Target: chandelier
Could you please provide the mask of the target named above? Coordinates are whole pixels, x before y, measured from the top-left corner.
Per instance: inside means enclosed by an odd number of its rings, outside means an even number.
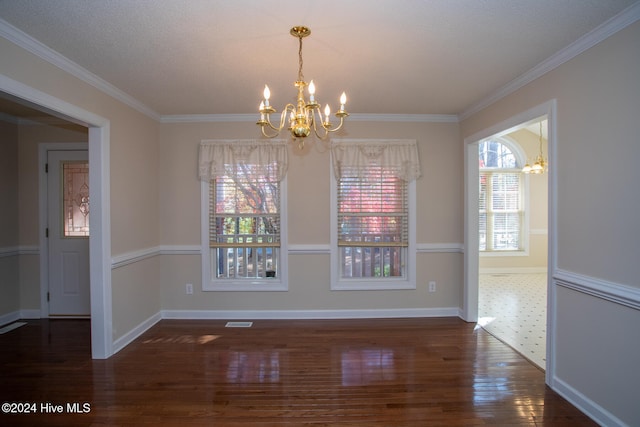
[[[539,154],[536,158],[534,163],[531,167],[527,161],[521,172],[528,174],[542,174],[546,171],[548,167],[548,163],[543,156],[542,149],[542,121],[540,122],[539,141]]]
[[[329,133],[337,131],[342,127],[345,118],[349,115],[345,110],[346,94],[343,92],[340,98],[340,110],[334,114],[339,120],[338,126],[334,128],[330,120],[330,106],[326,105],[324,111],[324,120],[320,109],[320,105],[315,98],[315,86],[312,79],[309,83],[304,81],[302,69],[303,65],[302,52],[302,39],[311,34],[310,28],[302,26],[294,26],[289,33],[299,39],[299,61],[298,78],[294,85],[298,91],[296,104],[287,104],[280,115],[279,123],[275,125],[271,122],[270,115],[277,112],[269,103],[270,91],[266,84],[264,91],[264,97],[259,106],[260,119],[257,123],[261,128],[262,133],[265,137],[272,138],[276,137],[284,127],[288,119],[288,128],[293,138],[298,140],[299,147],[304,148],[304,138],[310,135],[312,130],[318,138],[325,139]],[[308,86],[309,100],[304,99],[304,90]]]

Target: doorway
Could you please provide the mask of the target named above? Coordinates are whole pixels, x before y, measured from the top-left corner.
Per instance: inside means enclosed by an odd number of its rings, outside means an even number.
[[[46,225],[48,268],[47,276],[48,280],[47,299],[49,317],[80,317],[89,318],[91,313],[90,296],[89,245],[90,230],[89,223],[90,213],[88,152],[86,148],[73,150],[57,150],[47,149],[47,161],[45,171],[47,178],[47,205],[40,208],[46,208],[47,225]],[[86,144],[78,144],[78,148],[86,147]]]
[[[548,201],[547,140],[547,121],[545,117],[519,125],[508,133],[483,139],[477,144],[479,149],[479,325],[541,368],[545,370],[546,350],[546,302]],[[541,164],[538,173],[524,173],[524,168],[530,169],[536,160]]]
[[[543,338],[545,345],[544,360],[547,383],[553,377],[554,371],[553,345],[554,339],[553,333],[555,296],[548,292],[550,280],[556,264],[554,247],[556,239],[555,228],[555,125],[555,116],[556,102],[553,100],[522,113],[475,134],[465,139],[465,279],[463,309],[463,319],[472,322],[479,322],[480,281],[487,278],[484,274],[493,275],[498,282],[510,281],[509,274],[539,274],[543,281],[542,287],[547,291],[547,295],[542,297],[546,323],[544,330],[546,334]],[[546,269],[524,265],[514,257],[509,264],[500,265],[497,260],[485,261],[491,257],[480,256],[480,210],[479,189],[480,184],[479,149],[479,142],[494,137],[504,137],[524,129],[530,125],[539,126],[540,121],[546,119],[546,128],[548,147],[544,155],[548,160],[548,170],[545,174],[548,181],[542,185],[547,189],[544,203],[535,206],[546,212],[547,228],[540,225],[531,226],[530,218],[524,217],[525,223],[529,223],[529,231],[524,233],[524,238],[529,240],[521,252],[526,256],[527,250],[531,253],[533,240],[546,237]],[[511,308],[515,313],[524,312],[524,308],[511,301]],[[530,184],[538,176],[525,178]],[[530,211],[533,206],[524,205],[525,212]],[[522,324],[528,327],[528,321]],[[509,304],[497,303],[504,306]]]
[[[95,206],[91,221],[92,234],[89,240],[90,250],[90,281],[92,358],[97,359],[105,359],[113,355],[112,317],[110,214],[109,192],[110,170],[109,163],[110,141],[110,124],[109,120],[34,88],[0,74],[0,98],[5,98],[88,128],[88,137],[91,191],[90,197]],[[41,218],[39,234],[40,238],[40,254],[46,245],[44,224],[47,221]],[[47,271],[43,267],[44,257],[40,256],[40,271]],[[43,195],[39,194],[40,203],[43,204]],[[41,299],[40,309],[46,306]],[[49,315],[42,312],[42,316]],[[40,215],[44,214],[41,208]]]

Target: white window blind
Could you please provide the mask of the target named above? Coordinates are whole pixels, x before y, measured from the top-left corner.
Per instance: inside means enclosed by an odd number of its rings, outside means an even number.
[[[524,216],[524,211],[522,205],[522,178],[521,173],[496,170],[492,171],[486,171],[480,170],[479,214],[480,250],[485,251],[505,251],[522,250],[522,240]]]
[[[408,207],[407,182],[397,177],[397,171],[377,165],[370,165],[365,167],[343,167],[338,184],[337,198],[338,204],[338,246],[340,250],[342,277],[392,277],[403,276],[404,250],[408,245]]]

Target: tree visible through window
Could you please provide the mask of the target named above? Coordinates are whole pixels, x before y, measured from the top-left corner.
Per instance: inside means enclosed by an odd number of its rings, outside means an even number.
[[[407,182],[395,176],[391,171],[379,166],[370,166],[360,170],[355,168],[343,170],[338,185],[338,242],[341,271],[340,278],[370,278],[403,277],[405,260],[408,243],[408,207]]]
[[[522,189],[522,176],[518,160],[510,148],[500,140],[492,139],[480,142],[479,147],[479,229],[480,251],[517,251],[523,249],[523,231],[524,215]]]
[[[210,183],[210,245],[212,249],[212,276],[221,279],[252,279],[274,277],[278,274],[280,239],[280,184],[275,175],[275,167],[239,163],[235,165],[228,165],[227,173],[219,176]]]

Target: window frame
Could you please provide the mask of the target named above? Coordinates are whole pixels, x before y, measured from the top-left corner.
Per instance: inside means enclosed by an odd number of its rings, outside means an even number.
[[[514,156],[516,160],[516,168],[479,167],[479,174],[482,174],[483,169],[491,172],[520,173],[521,187],[520,196],[523,214],[522,213],[521,240],[521,249],[513,250],[479,250],[479,256],[484,257],[508,257],[529,256],[529,176],[521,171],[522,166],[526,158],[524,151],[518,142],[508,137],[504,136],[496,137],[495,136],[479,141],[483,142],[492,140],[500,143],[508,148]],[[479,157],[479,149],[480,145],[479,143],[477,152]],[[481,214],[478,209],[478,216]],[[488,235],[487,239],[491,238]]]
[[[342,268],[340,253],[340,248],[338,244],[338,181],[335,176],[333,168],[330,172],[330,252],[331,260],[330,264],[331,274],[330,286],[332,291],[344,291],[361,290],[365,291],[380,290],[416,290],[416,180],[407,182],[408,212],[408,245],[405,249],[406,253],[405,262],[405,277],[382,277],[352,278],[342,278],[340,272]],[[333,158],[330,163],[333,164]]]
[[[221,279],[212,274],[212,261],[216,248],[211,248],[209,241],[209,213],[210,181],[201,181],[201,253],[202,275],[202,291],[245,291],[249,292],[258,291],[288,291],[288,251],[287,244],[288,240],[287,233],[287,180],[286,175],[280,182],[280,244],[278,265],[279,269],[277,276],[273,278]]]

